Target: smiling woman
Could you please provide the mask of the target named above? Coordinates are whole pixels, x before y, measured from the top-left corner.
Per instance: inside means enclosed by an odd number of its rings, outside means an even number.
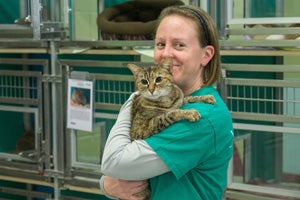
[[[170,125],[165,129],[145,139],[131,140],[130,136],[131,120],[131,110],[135,105],[134,99],[138,94],[134,92],[120,110],[118,118],[110,133],[106,143],[101,166],[101,170],[104,175],[101,179],[101,188],[109,197],[135,200],[146,199],[142,196],[135,196],[135,194],[144,190],[147,186],[147,181],[142,181],[149,178],[152,200],[171,199],[193,200],[214,199],[221,199],[226,185],[228,163],[232,156],[233,148],[232,120],[226,105],[213,85],[219,80],[221,72],[218,33],[213,21],[205,11],[195,6],[171,6],[163,10],[160,15],[155,35],[154,60],[156,64],[162,63],[167,57],[171,57],[173,61],[171,68],[173,80],[182,91],[185,97],[212,95],[216,100],[215,104],[196,103],[186,104],[180,108],[185,111],[193,109],[201,113],[201,118],[194,122],[183,120]],[[171,114],[171,118],[176,117]]]

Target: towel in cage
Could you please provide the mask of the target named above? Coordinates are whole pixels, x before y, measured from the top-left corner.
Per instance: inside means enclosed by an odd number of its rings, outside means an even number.
[[[166,7],[173,5],[183,5],[184,3],[178,0],[133,0],[110,7],[105,9],[98,15],[97,20],[97,24],[99,29],[101,33],[102,39],[107,40],[152,40],[154,37],[154,31],[158,16],[162,10]]]

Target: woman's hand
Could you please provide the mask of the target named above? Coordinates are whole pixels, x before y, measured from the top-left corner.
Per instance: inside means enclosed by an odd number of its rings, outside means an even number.
[[[144,197],[138,197],[133,194],[135,194],[140,192],[144,190],[148,187],[148,182],[147,180],[141,181],[127,181],[113,178],[106,176],[105,175],[104,182],[104,188],[107,195],[119,198],[119,199],[128,200],[143,200],[146,198]]]

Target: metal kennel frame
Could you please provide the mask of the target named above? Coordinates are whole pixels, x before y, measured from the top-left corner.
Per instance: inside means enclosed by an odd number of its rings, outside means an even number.
[[[296,96],[296,91],[300,90],[300,80],[257,79],[253,78],[232,78],[224,77],[222,81],[222,90],[223,96],[226,100],[231,112],[233,118],[236,119],[258,121],[271,122],[280,123],[278,124],[287,123],[296,124],[300,122],[300,116],[297,111],[300,106],[300,97]],[[257,72],[276,72],[280,73],[289,72],[300,72],[300,66],[296,65],[261,65],[257,64],[253,65],[249,64],[223,64],[223,68],[227,73],[230,71]],[[288,129],[291,132],[300,132],[299,128],[295,128],[295,131]],[[278,130],[278,127],[271,126],[274,128],[269,127],[274,131]],[[293,94],[292,96],[288,96],[288,93]]]
[[[119,62],[113,61],[83,60],[78,60],[60,59],[59,64],[66,78],[70,77],[71,72],[76,71],[80,68],[84,67],[84,72],[89,72],[88,77],[94,81],[94,119],[96,124],[102,124],[105,129],[105,135],[107,136],[110,129],[117,117],[117,114],[122,105],[135,90],[133,75],[128,70],[128,74],[124,73],[124,68],[126,72],[126,62],[131,62],[129,61]],[[64,187],[69,189],[76,188],[76,190],[86,190],[87,186],[89,187],[89,191],[93,191],[93,193],[100,194],[99,185],[99,179],[101,175],[100,167],[100,163],[94,164],[79,162],[76,159],[77,150],[76,145],[76,135],[77,131],[72,129],[66,129],[66,149],[67,155],[72,155],[66,158],[65,174],[66,178],[64,182]],[[113,71],[109,73],[100,73],[106,69],[113,69]],[[67,88],[66,84],[62,87]],[[108,122],[109,126],[105,127]],[[67,79],[63,82],[67,83]],[[138,60],[140,58],[133,58]],[[105,144],[101,141],[103,146]]]
[[[50,104],[49,100],[50,94],[50,88],[44,76],[49,73],[49,67],[48,60],[44,59],[10,58],[0,58],[0,111],[11,112],[24,113],[24,115],[31,114],[33,115],[35,142],[35,147],[33,150],[23,151],[17,153],[1,152],[0,155],[0,175],[2,180],[9,180],[32,184],[51,185],[51,179],[44,175],[44,171],[51,168],[51,144],[50,133],[51,129],[50,116]],[[14,191],[15,194],[24,194],[28,196],[39,197],[45,197],[45,195],[34,191],[18,189],[13,190],[2,186],[0,189],[3,193]],[[40,69],[30,69],[31,67]],[[22,123],[26,124],[26,120]]]
[[[300,98],[299,94],[300,90],[300,81],[297,79],[284,79],[284,73],[300,73],[300,65],[260,64],[240,64],[224,63],[222,66],[224,71],[222,80],[220,86],[220,91],[224,100],[227,104],[234,121],[234,129],[249,132],[256,132],[273,134],[276,139],[274,139],[275,151],[281,156],[281,148],[282,134],[300,134],[299,121],[300,123]],[[228,190],[225,196],[229,198],[241,198],[241,191],[253,193],[248,195],[249,199],[260,199],[254,193],[273,195],[273,198],[282,196],[292,198],[300,198],[300,192],[292,189],[281,189],[275,190],[265,186],[256,186],[243,183],[234,182],[232,174],[229,177]],[[251,78],[232,78],[228,76],[232,72],[242,72],[247,73],[253,72],[257,73],[257,78],[252,76]],[[282,172],[281,166],[282,164],[282,158],[280,156],[275,158],[275,165],[279,167],[275,171],[275,179],[281,180]],[[268,72],[279,74],[277,78],[272,79],[268,78],[261,78],[258,74]],[[243,177],[249,180],[249,166],[244,166],[247,168]]]

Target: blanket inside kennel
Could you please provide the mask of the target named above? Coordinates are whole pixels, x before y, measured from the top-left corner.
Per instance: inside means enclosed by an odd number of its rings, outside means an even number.
[[[166,7],[174,5],[183,5],[184,3],[178,0],[134,0],[112,6],[105,9],[98,15],[97,20],[98,29],[99,28],[101,33],[102,39],[107,40],[152,40],[154,36],[154,31],[158,16],[162,10]]]

